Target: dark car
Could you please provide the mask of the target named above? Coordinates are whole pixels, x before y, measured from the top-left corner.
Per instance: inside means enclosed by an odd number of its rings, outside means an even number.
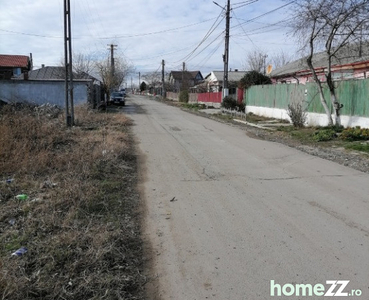
[[[121,92],[112,92],[109,100],[109,104],[115,104],[124,106],[125,104],[125,98],[123,93]]]

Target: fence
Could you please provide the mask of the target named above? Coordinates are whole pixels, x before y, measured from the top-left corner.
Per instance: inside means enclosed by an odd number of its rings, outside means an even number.
[[[298,102],[302,102],[308,113],[308,125],[313,125],[326,126],[328,121],[320,101],[320,96],[316,84],[312,83],[307,83],[306,85],[292,84],[280,84],[274,85],[254,86],[246,90],[244,97],[247,112],[251,112],[268,117],[284,119],[289,119],[286,110],[289,103]],[[344,105],[340,112],[342,125],[347,127],[356,126],[360,126],[369,128],[369,79],[363,80],[349,80],[336,82],[338,101]],[[328,89],[325,85],[324,90],[324,94],[327,100],[331,113],[333,113],[333,108],[330,102],[330,94]]]

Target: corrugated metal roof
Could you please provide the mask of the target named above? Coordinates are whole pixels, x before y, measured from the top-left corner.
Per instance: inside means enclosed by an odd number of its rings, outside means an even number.
[[[174,79],[178,80],[182,80],[182,78],[186,79],[187,80],[194,80],[199,72],[201,75],[201,72],[199,71],[184,71],[186,72],[180,71],[171,71],[171,75]]]
[[[27,68],[29,64],[29,58],[28,56],[18,55],[8,55],[0,54],[0,67],[22,67]]]
[[[333,66],[337,66],[351,64],[355,63],[369,60],[369,43],[359,44],[349,45],[343,48],[338,52],[336,57],[332,59]],[[270,76],[272,77],[277,77],[291,75],[309,69],[306,61],[306,57],[300,59],[287,64],[273,71]],[[327,67],[328,63],[328,55],[324,52],[320,52],[313,55],[313,65],[315,69]]]
[[[228,81],[238,82],[239,81],[244,77],[247,72],[245,71],[229,71],[228,74]],[[222,82],[223,80],[224,75],[224,71],[213,71],[214,76],[217,78],[218,82]],[[210,74],[205,78],[209,77]]]
[[[47,66],[49,67],[44,67],[39,69],[33,70],[28,72],[28,79],[31,80],[60,80],[65,78],[65,71],[64,67],[57,67]],[[24,78],[24,74],[21,74],[17,79],[23,80]]]

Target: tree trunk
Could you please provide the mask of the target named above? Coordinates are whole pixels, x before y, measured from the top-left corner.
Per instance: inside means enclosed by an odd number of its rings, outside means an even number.
[[[339,103],[336,96],[334,82],[333,83],[331,72],[328,72],[327,79],[327,83],[329,88],[331,100],[332,105],[334,109],[335,123],[336,126],[341,126],[340,115],[340,110],[343,106],[343,105]]]
[[[310,55],[307,60],[307,63],[313,75],[313,77],[318,87],[319,92],[320,96],[320,101],[324,109],[328,119],[328,125],[331,126],[333,125],[333,122],[330,110],[325,99],[323,89],[322,84],[318,77],[314,68],[312,64],[312,55]]]

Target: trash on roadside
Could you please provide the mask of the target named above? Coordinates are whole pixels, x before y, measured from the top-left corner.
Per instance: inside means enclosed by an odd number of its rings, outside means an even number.
[[[8,184],[12,183],[14,180],[13,178],[9,178],[7,179],[0,182],[2,182]]]
[[[21,256],[27,252],[28,252],[28,249],[26,247],[22,247],[11,254],[13,255],[11,256]]]
[[[16,220],[13,218],[12,217],[9,221],[9,224],[13,226],[15,224]]]
[[[55,183],[50,180],[48,180],[44,181],[44,182],[40,184],[40,188],[43,189],[49,188],[53,188],[57,186],[57,183]]]
[[[30,201],[31,202],[40,202],[43,200],[40,198],[35,198]]]
[[[28,195],[26,194],[20,194],[15,197],[19,200],[27,200],[28,199]]]
[[[171,202],[177,201],[178,199],[177,200],[174,196],[170,201]]]

